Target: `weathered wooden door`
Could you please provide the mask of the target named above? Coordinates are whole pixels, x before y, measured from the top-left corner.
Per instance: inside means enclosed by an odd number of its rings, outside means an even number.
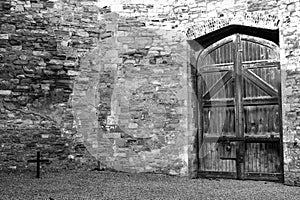
[[[283,173],[282,164],[282,149],[280,87],[280,68],[278,50],[277,45],[267,40],[239,34],[235,34],[221,40],[205,49],[200,55],[197,62],[198,74],[197,79],[199,107],[199,130],[200,134],[199,145],[199,175],[207,177],[218,177],[244,179],[263,179],[268,180],[281,181]]]

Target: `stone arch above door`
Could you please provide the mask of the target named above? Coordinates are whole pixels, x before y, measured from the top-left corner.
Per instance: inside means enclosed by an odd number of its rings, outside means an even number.
[[[213,32],[222,30],[222,29],[232,25],[243,26],[253,27],[261,29],[277,30],[279,27],[279,21],[278,16],[272,13],[268,13],[268,11],[258,11],[254,12],[234,12],[225,16],[221,16],[217,18],[214,17],[206,19],[201,19],[191,23],[188,23],[185,30],[188,39],[195,39],[209,34]]]

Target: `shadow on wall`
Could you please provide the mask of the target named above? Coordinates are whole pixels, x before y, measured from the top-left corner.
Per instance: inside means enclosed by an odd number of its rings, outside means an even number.
[[[172,31],[164,31],[144,28],[142,24],[133,20],[120,18],[108,26],[114,27],[115,37],[105,39],[100,43],[98,48],[82,60],[81,65],[82,72],[78,77],[74,86],[73,107],[78,132],[77,136],[82,137],[87,148],[92,155],[100,161],[103,167],[112,168],[123,171],[138,172],[146,171],[170,173],[183,175],[187,173],[188,146],[187,135],[188,130],[186,122],[187,118],[188,97],[187,66],[187,44],[184,36]],[[124,26],[127,22],[132,24]],[[140,26],[135,28],[133,24]]]

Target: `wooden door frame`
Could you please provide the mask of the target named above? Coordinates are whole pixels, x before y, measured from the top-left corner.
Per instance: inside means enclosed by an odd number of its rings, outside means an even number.
[[[199,106],[203,104],[202,96],[203,92],[200,85],[199,88],[199,83],[203,82],[202,77],[199,71],[198,63],[200,58],[202,61],[205,56],[215,49],[229,42],[233,41],[233,52],[236,57],[234,59],[234,75],[237,80],[235,83],[235,88],[238,88],[236,97],[235,95],[236,107],[237,112],[235,114],[237,120],[235,124],[236,128],[240,134],[244,132],[243,127],[243,121],[242,121],[243,111],[241,88],[241,84],[239,84],[242,80],[241,70],[242,62],[241,55],[242,53],[240,49],[239,49],[241,45],[235,46],[237,44],[241,41],[240,34],[235,33],[231,35],[221,39],[207,47],[199,52],[196,63],[196,79],[197,97],[199,102],[198,109],[198,143],[198,154],[197,152],[198,162],[202,161],[200,160],[199,150],[202,144],[204,139],[203,128],[203,121],[204,123],[202,112],[203,114],[203,106]],[[278,97],[278,101],[279,122],[280,150],[280,161],[281,173],[280,182],[284,182],[284,175],[283,144],[283,139],[282,116],[282,99],[281,78],[281,74],[280,63],[279,66]],[[268,40],[264,38],[260,38],[253,36],[242,34],[245,36],[257,39],[264,42],[264,44],[272,48],[276,48],[276,52],[280,53],[279,52],[279,46],[273,42]],[[236,171],[238,179],[244,179],[242,169],[239,162],[236,162],[237,166]],[[242,155],[242,153],[238,151],[237,154],[238,157]],[[237,149],[244,149],[242,145]],[[200,166],[198,163],[198,167]]]

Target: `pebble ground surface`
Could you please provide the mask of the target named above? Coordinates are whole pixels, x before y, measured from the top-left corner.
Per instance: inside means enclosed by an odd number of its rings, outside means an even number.
[[[41,174],[42,178],[38,179],[35,178],[34,172],[18,173],[0,173],[0,200],[87,200],[110,199],[114,200],[139,199],[154,199],[171,200],[180,199],[184,200],[195,199],[199,200],[206,199],[224,199],[228,200],[235,199],[241,200],[245,199],[254,200],[278,200],[300,200],[300,187],[293,187],[284,185],[279,183],[260,181],[244,181],[224,179],[191,179],[184,177],[179,177],[157,174],[152,174],[146,173],[136,174],[102,171],[85,171],[81,172],[69,171],[44,173]]]

